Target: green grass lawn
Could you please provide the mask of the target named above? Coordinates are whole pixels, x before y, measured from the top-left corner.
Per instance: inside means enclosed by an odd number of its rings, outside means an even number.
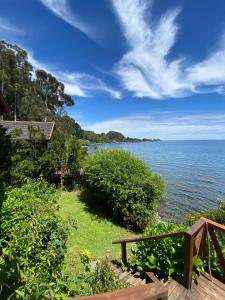
[[[95,214],[88,211],[86,204],[79,199],[78,193],[74,192],[64,192],[59,202],[60,206],[60,214],[64,219],[73,218],[77,221],[77,231],[75,228],[71,228],[67,246],[68,249],[65,260],[65,272],[74,277],[79,272],[80,264],[80,258],[79,254],[86,249],[90,250],[94,257],[98,258],[106,255],[111,256],[116,258],[120,258],[120,245],[112,245],[112,240],[127,238],[137,236],[136,234],[128,231],[124,228],[114,224],[106,219],[100,218]]]

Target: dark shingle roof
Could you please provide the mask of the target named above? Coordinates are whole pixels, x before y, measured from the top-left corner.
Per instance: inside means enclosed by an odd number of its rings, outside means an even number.
[[[6,128],[6,133],[9,134],[16,129],[18,129],[22,132],[21,133],[18,137],[18,139],[22,139],[29,140],[30,137],[29,132],[28,126],[30,125],[34,128],[40,128],[44,134],[46,140],[50,140],[55,127],[55,123],[53,122],[43,122],[25,121],[0,121],[0,125]]]
[[[0,115],[2,115],[9,112],[9,108],[7,103],[2,93],[1,92],[0,90]]]

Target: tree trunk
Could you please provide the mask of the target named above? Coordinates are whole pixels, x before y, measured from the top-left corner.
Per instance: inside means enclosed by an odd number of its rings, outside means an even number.
[[[62,194],[63,188],[63,174],[61,170],[60,179],[60,188]]]

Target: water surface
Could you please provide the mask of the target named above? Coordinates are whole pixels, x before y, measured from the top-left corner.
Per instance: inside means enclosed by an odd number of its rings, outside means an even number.
[[[161,175],[167,181],[167,204],[160,208],[160,215],[165,219],[179,222],[183,221],[185,216],[189,213],[216,207],[219,199],[225,199],[225,141],[162,141],[160,142],[128,143],[105,144],[90,146],[88,151],[92,152],[97,148],[105,149],[112,148],[118,148],[128,150],[145,161],[151,169]]]

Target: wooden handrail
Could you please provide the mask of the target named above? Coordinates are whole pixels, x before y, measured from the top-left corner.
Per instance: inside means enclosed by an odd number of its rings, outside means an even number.
[[[188,229],[184,232],[190,236],[195,236],[202,228],[203,227],[204,227],[206,222],[204,218],[200,218],[199,220],[195,222],[192,226],[188,228]]]
[[[224,278],[225,280],[225,261],[218,241],[216,235],[214,231],[217,230],[225,233],[225,226],[206,218],[202,217],[184,232],[168,233],[160,235],[143,237],[139,238],[133,238],[121,240],[117,240],[113,241],[113,244],[121,244],[122,260],[125,265],[127,262],[126,243],[157,240],[165,238],[171,238],[180,236],[184,236],[184,286],[189,289],[191,287],[192,283],[193,263],[193,259],[197,257],[204,257],[204,250],[206,241],[207,231],[209,232],[212,242],[216,251],[219,262],[223,272]]]
[[[155,240],[172,237],[184,236],[184,232],[178,232],[174,233],[169,233],[160,235],[152,236],[137,238],[133,238],[121,240],[116,240],[111,243],[114,244],[121,244],[121,257],[122,261],[126,266],[127,262],[127,256],[126,247],[126,243],[136,242],[147,241]]]
[[[133,238],[120,240],[116,240],[111,243],[113,244],[118,244],[127,243],[136,242],[155,240],[166,238],[172,237],[183,236],[184,234],[184,232],[178,232],[174,233],[170,233],[159,235],[154,236],[150,236],[138,238]]]
[[[225,232],[225,226],[221,224],[218,223],[206,218],[202,217],[201,216],[201,220],[205,221],[207,224],[211,226],[215,229],[220,231]]]

